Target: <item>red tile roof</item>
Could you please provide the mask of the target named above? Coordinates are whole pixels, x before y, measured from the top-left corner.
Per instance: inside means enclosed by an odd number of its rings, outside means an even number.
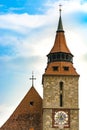
[[[50,53],[60,52],[71,53],[67,46],[65,37],[64,32],[58,32],[56,35],[55,41],[52,49],[51,49]]]
[[[70,62],[52,62],[48,64],[46,70],[45,71],[45,75],[67,75],[78,76],[78,74],[73,66],[74,65]],[[58,70],[54,70],[53,67],[58,67]],[[68,67],[70,69],[66,70],[64,69],[64,67]]]

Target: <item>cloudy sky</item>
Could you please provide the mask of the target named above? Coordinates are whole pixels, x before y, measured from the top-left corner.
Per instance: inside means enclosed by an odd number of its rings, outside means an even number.
[[[79,85],[79,95],[80,117],[80,129],[87,128],[87,122],[86,124],[87,118],[84,116],[87,116],[87,101],[86,103],[87,95],[87,40],[87,0],[25,0],[7,0],[9,1],[4,0],[0,0],[0,126],[6,121],[17,106],[24,96],[27,93],[31,86],[31,82],[29,79],[31,76],[33,71],[36,78],[34,85],[37,90],[40,94],[42,97],[42,74],[43,74],[46,67],[47,61],[46,55],[48,54],[53,45],[57,28],[59,15],[59,5],[61,2],[62,6],[62,20],[68,47],[74,56],[74,66],[79,74],[80,74]]]

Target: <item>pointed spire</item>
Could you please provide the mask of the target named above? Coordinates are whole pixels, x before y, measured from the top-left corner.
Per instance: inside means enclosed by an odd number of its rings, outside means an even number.
[[[59,7],[59,13],[60,13],[58,26],[55,39],[54,44],[50,52],[47,56],[48,58],[48,62],[47,67],[45,71],[45,75],[78,75],[73,66],[73,56],[69,49],[67,45],[66,40],[63,29],[61,14],[61,5],[59,5],[60,9]]]
[[[64,33],[62,22],[61,13],[61,5],[59,5],[59,13],[60,13],[58,26],[56,34],[55,41],[53,47],[50,52],[50,54],[55,53],[61,53],[59,52],[64,53],[70,53],[68,54],[72,55],[68,47],[67,48],[66,39]],[[72,62],[72,61],[71,60],[71,62]]]
[[[59,21],[58,25],[57,32],[63,31],[63,27],[62,23],[61,12],[62,11],[61,8],[62,5],[59,5],[60,8],[59,9],[60,14]]]

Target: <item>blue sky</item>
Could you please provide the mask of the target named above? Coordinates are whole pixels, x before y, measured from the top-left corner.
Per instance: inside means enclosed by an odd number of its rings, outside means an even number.
[[[10,115],[30,88],[31,86],[31,82],[29,79],[31,76],[33,70],[37,80],[35,82],[35,87],[42,97],[42,74],[43,74],[47,64],[47,61],[46,56],[49,52],[53,45],[57,27],[58,23],[59,13],[59,8],[58,6],[61,2],[62,6],[62,19],[66,37],[67,43],[68,46],[74,56],[74,65],[77,71],[81,76],[80,77],[79,85],[80,99],[80,105],[81,111],[80,109],[81,122],[80,127],[83,128],[83,124],[84,124],[83,120],[85,112],[86,112],[87,106],[83,101],[86,97],[86,93],[87,69],[87,17],[87,1],[85,0],[29,0],[7,0],[9,1],[4,0],[0,0],[0,120],[0,125],[2,125]],[[84,125],[85,130],[87,126]],[[84,106],[85,106],[85,110],[84,110]]]
[[[7,1],[3,0],[4,1],[0,2],[1,8],[0,6],[1,10],[0,8],[2,14],[3,13],[14,13],[21,14],[27,12],[25,13],[34,14],[40,14],[44,13],[44,10],[42,8],[46,9],[45,8],[45,5],[44,5],[46,1],[47,0],[25,0],[27,1],[21,0],[13,0],[15,1],[11,0]]]

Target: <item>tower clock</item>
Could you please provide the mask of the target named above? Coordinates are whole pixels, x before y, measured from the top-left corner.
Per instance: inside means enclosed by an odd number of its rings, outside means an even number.
[[[53,118],[52,123],[52,127],[57,128],[57,127],[61,129],[64,128],[69,128],[70,126],[70,111],[68,110],[64,110],[60,109],[62,110],[56,109],[57,110],[53,109],[52,112],[52,120]]]
[[[79,130],[79,115],[78,96],[78,84],[79,76],[75,69],[73,65],[73,56],[68,47],[67,46],[63,28],[61,14],[61,10],[60,8],[60,13],[58,26],[55,39],[54,44],[51,50],[47,56],[48,59],[47,66],[43,75],[42,81],[43,85],[43,130],[58,130],[62,129],[67,130]]]

